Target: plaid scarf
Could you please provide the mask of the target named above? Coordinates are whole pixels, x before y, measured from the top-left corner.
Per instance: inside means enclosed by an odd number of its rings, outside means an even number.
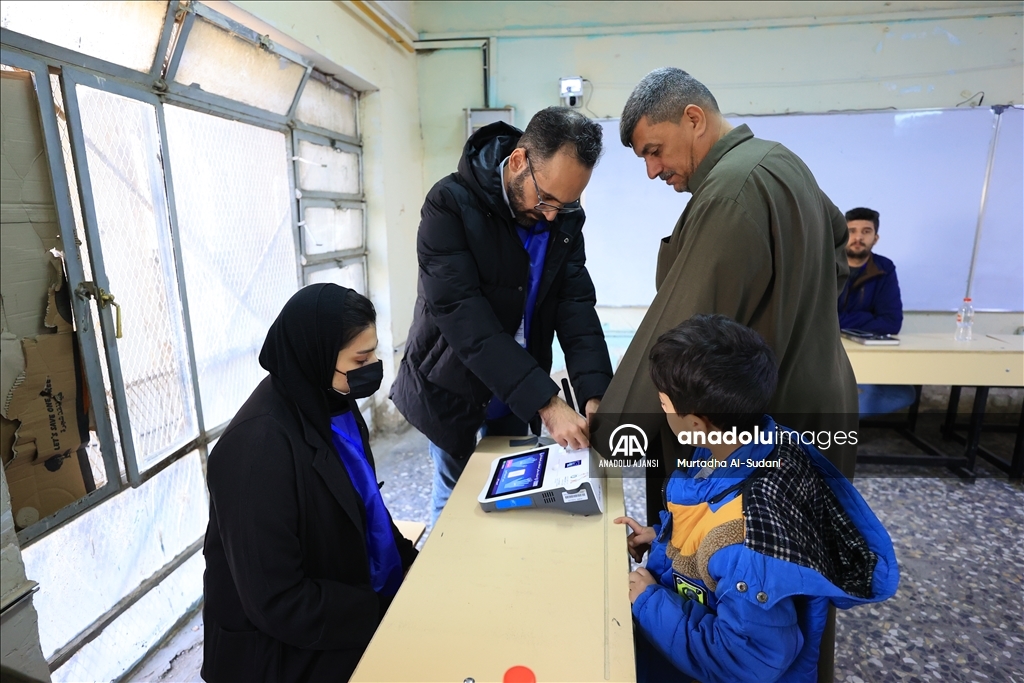
[[[773,457],[781,458],[781,467],[763,469],[747,480],[743,496],[743,513],[746,520],[745,546],[757,552],[815,570],[850,595],[862,598],[871,598],[872,577],[878,559],[839,502],[829,486],[800,447],[794,444],[780,444]]]

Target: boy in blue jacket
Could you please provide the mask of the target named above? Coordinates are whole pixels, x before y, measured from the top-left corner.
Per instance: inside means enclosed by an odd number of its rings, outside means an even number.
[[[814,682],[821,638],[830,603],[840,608],[887,599],[895,593],[899,576],[893,547],[887,532],[852,485],[803,436],[776,424],[764,411],[775,390],[778,372],[773,351],[756,332],[719,315],[697,315],[662,335],[650,353],[651,373],[670,426],[684,444],[704,444],[687,460],[682,460],[664,488],[665,507],[659,525],[645,528],[628,516],[614,521],[630,526],[629,551],[638,562],[649,551],[647,566],[630,573],[630,597],[637,635],[638,681],[765,682]]]

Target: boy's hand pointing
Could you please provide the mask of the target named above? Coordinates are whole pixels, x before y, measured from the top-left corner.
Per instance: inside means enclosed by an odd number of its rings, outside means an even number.
[[[655,530],[651,527],[646,527],[641,525],[631,517],[625,516],[614,519],[614,524],[626,524],[632,531],[627,540],[628,551],[632,558],[637,562],[641,562],[643,557],[650,549],[651,543],[655,540],[656,536]]]

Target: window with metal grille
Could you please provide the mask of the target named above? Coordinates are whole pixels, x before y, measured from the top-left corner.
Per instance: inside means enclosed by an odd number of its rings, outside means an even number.
[[[202,548],[208,505],[203,477],[207,453],[237,409],[265,374],[257,359],[267,329],[287,299],[303,284],[334,281],[366,294],[366,239],[357,92],[313,68],[306,59],[197,2],[9,2],[0,8],[0,67],[30,79],[40,120],[41,153],[50,179],[81,378],[91,410],[80,452],[86,495],[37,519],[23,514],[18,534],[28,575],[41,586],[34,600],[40,615],[40,638],[55,681],[119,678],[201,598]]]
[[[299,232],[305,283],[332,282],[355,290],[365,295],[367,291],[366,270],[365,206],[363,200],[361,159],[356,112],[357,99],[355,93],[334,80],[313,71],[295,109],[297,125],[293,135],[295,174],[300,215]]]

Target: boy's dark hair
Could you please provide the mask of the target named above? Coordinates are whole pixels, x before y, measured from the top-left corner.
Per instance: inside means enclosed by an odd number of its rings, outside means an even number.
[[[516,146],[526,149],[535,165],[550,159],[563,148],[586,168],[591,169],[595,166],[602,152],[602,130],[601,126],[582,114],[570,108],[552,106],[537,112],[530,121]]]
[[[659,337],[650,354],[650,371],[653,382],[657,389],[668,396],[679,415],[693,414],[708,420],[718,429],[728,430],[735,426],[739,430],[751,430],[760,423],[777,386],[778,372],[776,356],[765,340],[755,331],[721,315],[695,315]]]
[[[869,208],[862,207],[858,207],[850,210],[845,213],[845,218],[848,222],[854,220],[867,220],[872,222],[874,226],[875,232],[877,234],[879,226],[879,221],[880,213]]]

